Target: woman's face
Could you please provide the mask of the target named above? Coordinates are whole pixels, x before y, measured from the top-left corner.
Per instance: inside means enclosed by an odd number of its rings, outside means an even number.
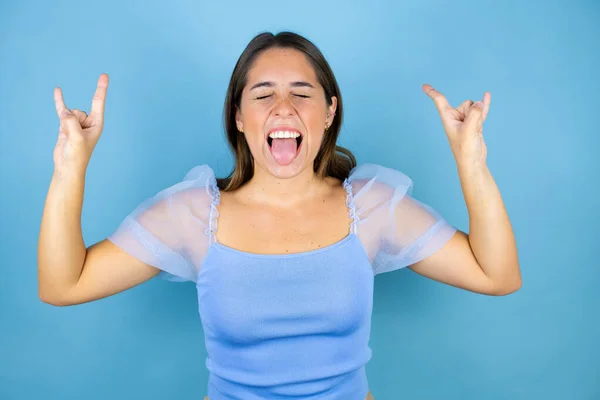
[[[337,98],[333,96],[331,106],[327,105],[323,88],[318,82],[315,72],[303,53],[294,49],[271,48],[262,53],[256,60],[248,74],[247,83],[242,92],[240,109],[236,111],[236,122],[238,130],[242,130],[254,158],[255,168],[260,167],[269,173],[279,178],[289,178],[297,175],[306,168],[313,169],[313,163],[321,144],[326,126],[331,126],[337,105]]]

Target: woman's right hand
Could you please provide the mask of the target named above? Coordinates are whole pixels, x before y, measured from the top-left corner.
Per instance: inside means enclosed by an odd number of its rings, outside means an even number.
[[[96,91],[93,97],[91,110],[89,115],[79,109],[68,109],[65,105],[61,89],[55,87],[54,96],[56,109],[60,122],[58,138],[53,155],[55,171],[61,175],[66,173],[85,174],[93,150],[103,130],[105,102],[109,79],[107,74],[102,74],[98,80]]]

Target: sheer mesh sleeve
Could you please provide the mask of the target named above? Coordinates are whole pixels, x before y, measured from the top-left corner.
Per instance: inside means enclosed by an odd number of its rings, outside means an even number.
[[[108,239],[125,251],[146,263],[162,270],[162,278],[175,281],[196,281],[200,265],[210,244],[215,204],[218,200],[218,190],[213,171],[208,165],[201,165],[194,168],[187,173],[183,180],[147,199],[135,208],[122,222],[117,229]]]
[[[353,169],[347,181],[351,183],[357,221],[357,233],[373,265],[375,274],[396,270],[413,264],[435,253],[451,238],[456,231],[443,217],[429,206],[411,197],[413,185],[412,180],[404,174],[396,170],[373,164],[362,164]]]

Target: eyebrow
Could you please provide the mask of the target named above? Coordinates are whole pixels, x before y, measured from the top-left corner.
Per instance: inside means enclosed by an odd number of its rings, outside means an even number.
[[[266,81],[264,82],[260,82],[252,86],[249,90],[253,90],[257,88],[264,87],[274,87],[275,83],[270,81]],[[301,81],[295,81],[290,83],[291,88],[292,87],[306,87],[314,89],[313,85],[307,82]]]

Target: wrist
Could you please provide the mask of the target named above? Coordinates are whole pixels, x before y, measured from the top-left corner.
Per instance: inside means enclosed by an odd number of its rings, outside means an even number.
[[[456,163],[459,176],[464,177],[469,177],[480,176],[484,175],[489,174],[489,170],[485,160],[462,160],[456,159]]]
[[[68,168],[55,168],[52,177],[52,183],[59,185],[66,185],[70,186],[74,184],[81,183],[85,181],[86,170],[83,168],[70,169]]]

